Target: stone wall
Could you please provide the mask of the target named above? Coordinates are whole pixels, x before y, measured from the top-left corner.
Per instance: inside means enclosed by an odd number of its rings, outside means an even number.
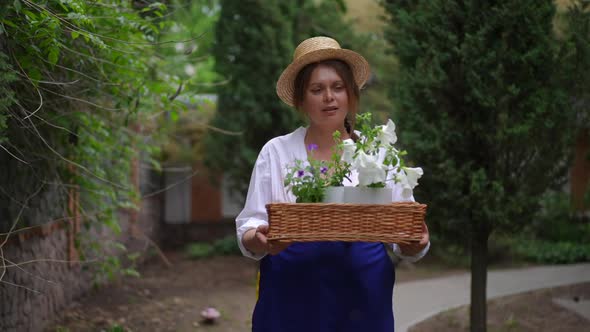
[[[17,267],[8,267],[0,285],[0,331],[39,331],[53,318],[57,311],[89,288],[90,284],[90,277],[88,273],[81,273],[82,268],[79,264],[71,266],[67,263],[47,262],[37,262]],[[19,243],[10,243],[2,248],[7,265],[14,263],[23,263],[31,260],[40,259],[67,260],[67,232],[61,228],[44,237],[31,238]]]
[[[0,259],[0,331],[12,332],[31,331],[41,331],[56,318],[60,316],[61,311],[73,300],[81,296],[93,286],[93,271],[97,266],[96,261],[86,264],[62,262],[68,260],[68,234],[71,230],[68,223],[62,220],[43,225],[42,229],[33,233],[21,232],[11,237],[0,249],[0,257],[4,257],[7,265],[4,270]],[[149,249],[153,241],[158,242],[157,236],[159,231],[161,204],[159,196],[142,200],[140,212],[122,211],[120,215],[121,234],[115,235],[108,229],[94,229],[90,233],[93,238],[101,242],[117,240],[125,245],[129,252],[140,252]],[[31,260],[55,260],[53,261],[39,261],[28,264],[23,264]],[[21,263],[21,266],[11,266],[13,263]]]

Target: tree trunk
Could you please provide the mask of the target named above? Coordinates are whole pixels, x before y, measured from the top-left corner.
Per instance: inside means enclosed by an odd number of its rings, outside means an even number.
[[[487,277],[488,231],[483,227],[475,227],[475,231],[471,238],[471,293],[470,328],[470,332],[486,332],[487,324],[487,296],[486,291]]]

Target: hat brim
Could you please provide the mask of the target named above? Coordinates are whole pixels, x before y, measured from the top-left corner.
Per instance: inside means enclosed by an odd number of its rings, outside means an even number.
[[[276,90],[278,96],[289,106],[294,106],[294,85],[295,79],[300,70],[309,64],[330,59],[337,59],[346,62],[351,68],[357,86],[361,89],[370,77],[370,67],[367,61],[359,54],[353,51],[346,49],[319,49],[305,54],[293,61],[283,72],[277,81]]]

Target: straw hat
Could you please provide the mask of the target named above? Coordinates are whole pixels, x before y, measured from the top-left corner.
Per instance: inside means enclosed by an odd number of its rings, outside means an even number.
[[[338,59],[347,63],[351,69],[355,80],[359,88],[362,88],[369,78],[370,74],[370,67],[367,61],[359,54],[353,51],[346,49],[342,49],[337,41],[331,38],[319,36],[307,39],[300,43],[295,50],[292,63],[285,69],[277,81],[276,90],[279,97],[288,105],[294,106],[294,85],[295,79],[300,70],[308,64],[330,59]]]

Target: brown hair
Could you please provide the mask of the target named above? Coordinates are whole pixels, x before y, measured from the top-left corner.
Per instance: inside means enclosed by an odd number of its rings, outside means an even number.
[[[344,121],[344,125],[351,138],[356,141],[357,135],[354,133],[355,117],[357,113],[360,94],[360,90],[355,80],[352,72],[348,64],[343,61],[335,59],[331,59],[309,64],[299,71],[294,82],[294,106],[299,110],[305,97],[305,92],[309,85],[312,73],[318,66],[323,65],[327,66],[335,70],[337,74],[341,77],[345,85],[348,97],[349,111],[347,116]]]

